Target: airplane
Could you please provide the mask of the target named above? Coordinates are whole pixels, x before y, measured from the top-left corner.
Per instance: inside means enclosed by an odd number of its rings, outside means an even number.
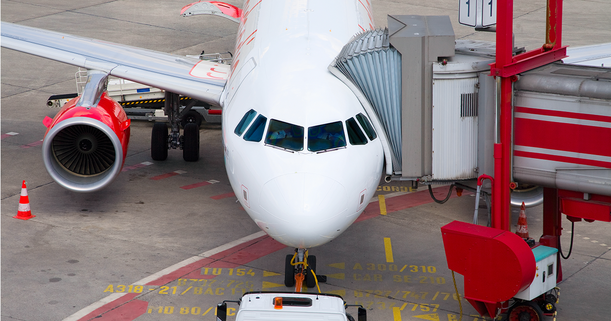
[[[216,1],[201,1],[184,6],[182,15],[214,14],[239,23],[232,66],[60,33],[2,22],[2,46],[88,69],[88,80],[82,95],[69,101],[53,119],[47,117],[43,122],[48,129],[43,142],[43,159],[48,172],[59,185],[76,192],[94,192],[103,189],[121,172],[129,142],[130,122],[121,107],[105,93],[108,77],[113,76],[166,90],[166,110],[171,128],[169,132],[167,123],[155,123],[152,130],[151,157],[155,160],[166,160],[168,148],[182,148],[185,161],[197,161],[199,153],[199,129],[196,124],[185,124],[182,136],[178,125],[193,103],[180,110],[179,94],[210,105],[222,107],[222,134],[226,170],[237,199],[258,227],[276,240],[297,250],[285,259],[285,285],[300,292],[303,280],[309,288],[316,284],[316,260],[306,250],[330,242],[347,229],[361,214],[376,190],[385,162],[383,147],[379,136],[383,134],[375,115],[368,113],[351,90],[327,70],[328,66],[354,35],[374,28],[370,0],[302,1],[246,0],[242,8]]]

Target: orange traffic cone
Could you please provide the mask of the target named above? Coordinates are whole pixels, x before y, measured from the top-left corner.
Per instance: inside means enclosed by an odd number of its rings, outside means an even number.
[[[35,217],[35,216],[31,214],[29,199],[27,191],[25,179],[22,184],[22,188],[21,193],[18,209],[17,215],[13,217],[15,218],[24,220],[28,220],[31,218]]]
[[[529,239],[527,220],[525,212],[525,204],[523,201],[519,215],[516,232],[517,235],[524,239]]]

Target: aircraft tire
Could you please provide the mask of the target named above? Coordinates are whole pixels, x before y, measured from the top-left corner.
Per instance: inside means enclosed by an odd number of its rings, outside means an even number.
[[[152,130],[151,143],[151,156],[153,160],[160,161],[166,160],[168,155],[168,130],[167,123],[163,122],[155,122]]]
[[[316,287],[316,279],[313,273],[312,272],[316,273],[316,257],[314,256],[308,256],[307,260],[308,262],[308,268],[305,280],[306,281],[306,285],[308,288],[312,288]]]
[[[285,280],[284,282],[286,287],[293,287],[295,284],[295,272],[294,267],[295,266],[291,265],[291,262],[293,255],[288,255],[286,256],[285,261]]]
[[[199,126],[194,123],[190,123],[185,125],[184,132],[183,157],[184,160],[188,162],[196,162],[199,158],[199,148],[200,144],[199,133]]]
[[[185,128],[187,124],[192,123],[196,124],[198,127],[202,125],[201,124],[203,120],[203,116],[198,112],[194,110],[191,110],[185,114],[182,118],[181,121],[181,125],[183,129]]]

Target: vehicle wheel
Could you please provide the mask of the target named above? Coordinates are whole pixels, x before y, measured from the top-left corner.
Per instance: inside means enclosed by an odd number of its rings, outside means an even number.
[[[151,143],[151,156],[153,160],[160,161],[166,160],[168,155],[168,128],[167,123],[163,122],[155,122],[152,130]]]
[[[508,321],[541,321],[543,316],[541,308],[536,304],[529,301],[525,301],[520,303],[516,304],[509,309],[508,314]]]
[[[200,143],[199,136],[199,126],[193,123],[190,123],[185,126],[184,130],[183,153],[183,159],[188,162],[196,162],[199,158],[199,147]]]
[[[295,272],[294,267],[295,266],[291,265],[291,262],[293,255],[288,255],[286,256],[285,261],[285,280],[284,282],[286,287],[293,287],[295,284]]]
[[[305,280],[306,281],[306,285],[308,288],[312,288],[316,287],[316,280],[314,275],[312,272],[316,273],[316,257],[314,256],[308,256],[307,260],[308,262],[308,269]]]
[[[200,127],[203,120],[203,119],[202,115],[198,112],[194,110],[191,110],[185,114],[182,118],[181,120],[181,124],[182,128],[185,128],[187,124],[192,123],[196,124],[199,128]]]

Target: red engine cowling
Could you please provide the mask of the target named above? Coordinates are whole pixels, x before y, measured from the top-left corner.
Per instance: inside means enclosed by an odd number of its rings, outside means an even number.
[[[53,119],[47,117],[43,122],[48,129],[44,138],[42,147],[44,164],[48,172],[57,183],[70,190],[78,192],[91,192],[99,190],[108,185],[121,172],[127,151],[130,134],[130,122],[121,106],[104,93],[96,107],[89,107],[77,106],[80,96],[66,103]]]

